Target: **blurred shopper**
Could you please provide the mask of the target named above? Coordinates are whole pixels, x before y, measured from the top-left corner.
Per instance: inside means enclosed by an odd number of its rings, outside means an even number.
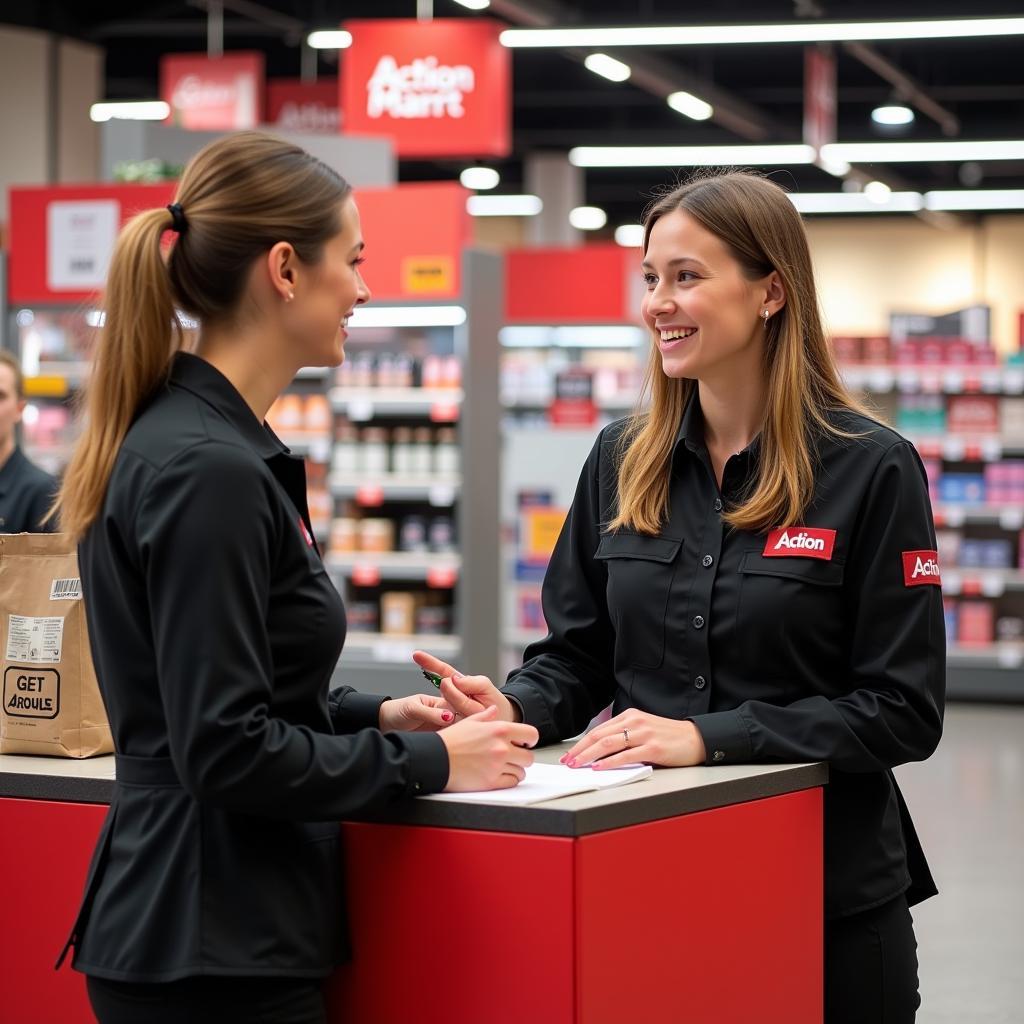
[[[49,532],[56,528],[52,521],[44,522],[57,490],[57,481],[27,459],[16,442],[16,427],[21,421],[26,406],[21,365],[14,355],[6,351],[0,351],[0,533]]]
[[[549,630],[499,692],[485,677],[457,677],[452,667],[420,653],[418,663],[443,675],[442,694],[460,715],[495,706],[501,719],[534,723],[544,743],[574,736],[610,702],[613,716],[580,739],[563,759],[572,766],[612,767],[638,761],[667,766],[826,760],[831,778],[825,789],[825,1017],[828,1024],[908,1024],[919,1006],[915,935],[908,907],[937,892],[891,768],[932,754],[941,736],[945,679],[944,623],[935,537],[924,470],[912,444],[874,419],[843,387],[822,327],[806,236],[799,216],[784,191],[758,175],[731,173],[697,178],[654,204],[645,221],[643,320],[651,333],[651,408],[602,430],[584,469],[544,582],[543,607]]]
[[[185,169],[174,204],[137,215],[123,230],[110,264],[102,330],[89,383],[85,427],[59,498],[64,529],[77,538],[93,655],[117,751],[117,786],[69,942],[100,1024],[183,1021],[322,1022],[321,980],[348,956],[338,822],[349,815],[443,789],[505,788],[521,782],[537,733],[532,727],[495,721],[494,711],[436,733],[450,716],[437,696],[390,700],[327,687],[345,638],[345,611],[312,539],[302,460],[292,456],[262,421],[269,407],[303,366],[337,366],[343,359],[347,317],[370,296],[360,272],[363,246],[358,211],[345,180],[303,150],[259,133],[242,133],[211,143]],[[182,352],[178,308],[202,324],[196,353]],[[160,242],[167,230],[177,234],[165,263]]]

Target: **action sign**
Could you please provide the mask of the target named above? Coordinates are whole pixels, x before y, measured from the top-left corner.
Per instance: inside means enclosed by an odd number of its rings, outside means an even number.
[[[388,135],[393,139],[398,156],[404,158],[507,156],[511,151],[511,61],[509,51],[498,42],[500,26],[487,20],[437,19],[426,24],[413,20],[353,20],[342,25],[353,37],[352,46],[343,52],[340,82],[340,107],[345,113],[346,133]]]
[[[235,52],[212,59],[202,54],[165,54],[160,61],[160,96],[171,108],[167,122],[191,130],[227,131],[254,128],[263,121],[264,59],[261,53]]]

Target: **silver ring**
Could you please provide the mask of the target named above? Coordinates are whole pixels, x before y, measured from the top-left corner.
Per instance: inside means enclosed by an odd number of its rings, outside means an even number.
[[[628,730],[624,728],[623,731],[626,749],[630,747]]]

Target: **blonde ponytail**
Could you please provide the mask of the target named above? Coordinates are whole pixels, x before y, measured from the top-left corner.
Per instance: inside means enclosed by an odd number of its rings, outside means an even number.
[[[108,272],[103,320],[84,397],[84,428],[69,465],[51,515],[58,515],[61,530],[78,540],[98,516],[120,446],[138,410],[165,378],[173,355],[182,345],[182,332],[176,316],[169,277],[160,244],[164,232],[171,227],[172,217],[167,209],[143,211],[127,224],[117,241]]]

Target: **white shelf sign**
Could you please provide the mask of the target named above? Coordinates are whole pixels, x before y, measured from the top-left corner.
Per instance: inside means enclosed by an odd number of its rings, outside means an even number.
[[[97,289],[103,287],[120,225],[120,202],[111,199],[50,202],[47,208],[47,286],[52,291],[75,291]]]

